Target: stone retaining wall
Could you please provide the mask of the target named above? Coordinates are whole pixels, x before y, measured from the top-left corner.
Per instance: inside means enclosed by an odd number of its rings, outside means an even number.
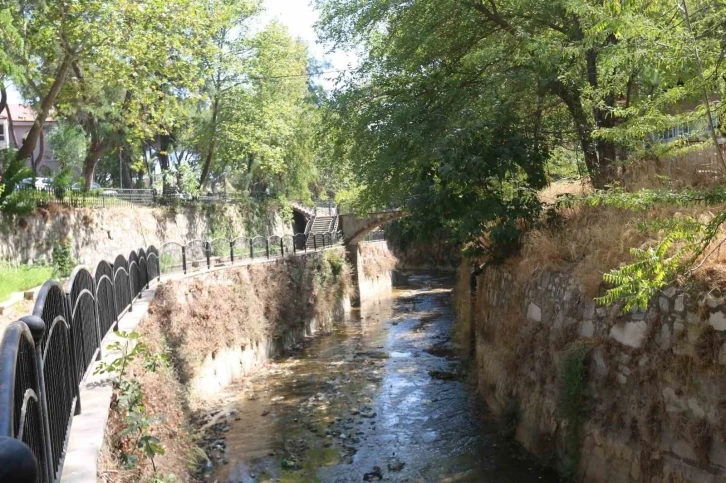
[[[543,272],[524,282],[517,280],[514,269],[490,266],[476,279],[477,291],[472,298],[466,266],[462,266],[462,280],[457,291],[457,305],[463,318],[459,324],[459,340],[472,340],[471,352],[476,361],[478,390],[495,413],[511,426],[513,434],[526,448],[580,481],[596,483],[635,482],[726,482],[726,306],[723,300],[704,293],[689,293],[673,287],[664,290],[645,311],[636,310],[622,316],[620,307],[598,307],[592,299],[582,296],[577,279],[571,273]],[[584,390],[573,381],[573,370],[585,380]],[[578,400],[577,411],[568,410],[567,400]],[[585,364],[578,373],[580,359]]]
[[[252,218],[247,210],[235,205],[196,206],[159,208],[132,206],[101,209],[69,209],[54,205],[47,209],[40,209],[28,216],[6,216],[0,219],[0,261],[16,263],[50,262],[54,245],[65,238],[70,240],[75,261],[80,264],[94,265],[102,259],[107,259],[141,246],[160,245],[167,241],[183,241],[198,238],[207,238],[213,234],[236,233],[239,237],[252,230],[256,234],[272,234],[289,233],[292,229],[273,213],[265,217],[265,222],[255,230],[250,229]]]

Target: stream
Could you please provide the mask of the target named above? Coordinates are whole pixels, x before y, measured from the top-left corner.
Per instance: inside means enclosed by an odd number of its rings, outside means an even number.
[[[212,426],[206,438],[215,465],[207,468],[205,479],[211,482],[339,482],[382,481],[409,482],[482,482],[515,483],[560,481],[551,471],[542,468],[516,444],[500,436],[496,422],[477,399],[474,388],[466,379],[465,371],[452,346],[453,313],[450,275],[409,272],[404,283],[397,284],[390,299],[365,303],[337,325],[332,334],[310,339],[290,356],[276,361],[254,376],[233,386],[219,410],[225,420]]]

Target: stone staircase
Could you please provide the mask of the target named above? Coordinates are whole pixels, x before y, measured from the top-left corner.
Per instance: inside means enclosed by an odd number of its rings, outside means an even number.
[[[313,238],[314,235],[318,235],[322,233],[331,232],[337,221],[337,216],[314,216],[307,240],[307,248],[312,249],[316,246]],[[321,245],[321,237],[318,236],[316,244]]]

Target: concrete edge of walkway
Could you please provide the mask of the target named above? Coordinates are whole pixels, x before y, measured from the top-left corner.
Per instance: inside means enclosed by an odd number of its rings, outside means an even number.
[[[80,388],[81,414],[72,418],[71,430],[61,474],[61,483],[89,483],[98,481],[98,459],[103,445],[113,391],[112,385],[113,374],[95,374],[96,369],[101,362],[110,363],[120,355],[115,351],[108,351],[107,347],[114,342],[121,341],[113,332],[109,332],[101,343],[101,359],[93,362],[86,378],[82,383]],[[128,312],[120,319],[116,330],[128,332],[135,330],[148,312],[148,307],[161,283],[171,281],[182,280],[227,269],[253,265],[262,265],[276,262],[285,258],[244,260],[230,264],[188,273],[176,273],[163,276],[162,280],[142,292],[141,297],[134,302],[132,311]],[[340,245],[316,251],[302,252],[291,256],[298,256],[322,252],[344,247]]]

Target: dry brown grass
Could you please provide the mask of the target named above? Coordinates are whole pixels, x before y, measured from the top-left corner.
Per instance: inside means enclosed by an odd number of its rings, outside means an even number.
[[[578,195],[586,194],[592,192],[592,186],[588,178],[583,178],[578,180],[562,180],[553,182],[539,192],[538,196],[541,202],[547,204],[554,204],[560,196],[567,194]]]
[[[513,260],[518,278],[522,281],[527,281],[541,271],[560,271],[573,270],[579,282],[581,291],[590,298],[597,295],[605,273],[632,260],[630,248],[642,248],[657,244],[661,234],[642,232],[639,227],[643,222],[680,217],[690,217],[703,221],[710,219],[716,212],[726,209],[724,205],[707,209],[697,206],[686,207],[658,206],[646,211],[633,211],[610,207],[579,207],[563,211],[564,227],[554,230],[546,228],[534,229],[526,234],[521,255]],[[716,250],[694,274],[700,280],[726,285],[726,247]],[[714,248],[721,242],[720,238],[713,243]],[[713,251],[709,248],[706,253]]]
[[[395,269],[398,262],[398,260],[391,252],[384,243],[367,243],[360,246],[364,274],[366,278],[373,279],[385,274],[389,273]]]
[[[706,146],[697,150],[673,155],[659,159],[637,160],[628,165],[626,170],[621,177],[620,182],[626,190],[631,191],[647,188],[672,188],[678,190],[688,187],[699,188],[705,188],[726,182],[722,168],[713,147]]]

